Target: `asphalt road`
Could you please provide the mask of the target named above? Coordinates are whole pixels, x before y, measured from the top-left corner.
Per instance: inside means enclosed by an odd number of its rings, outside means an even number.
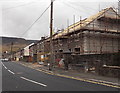
[[[72,79],[61,77],[47,74],[30,68],[26,67],[14,62],[2,62],[3,66],[2,67],[2,91],[118,91],[118,89],[116,88],[106,86],[102,85],[95,84]]]

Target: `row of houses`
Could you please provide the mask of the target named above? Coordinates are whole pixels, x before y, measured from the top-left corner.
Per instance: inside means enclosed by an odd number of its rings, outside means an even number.
[[[79,21],[71,25],[67,28],[62,31],[58,32],[60,33],[55,33],[52,37],[53,52],[54,54],[53,59],[54,57],[54,63],[57,64],[60,60],[60,59],[64,58],[68,64],[80,64],[84,62],[86,62],[91,66],[92,64],[92,66],[96,64],[96,62],[100,61],[102,65],[110,65],[114,64],[113,62],[114,58],[113,57],[112,58],[113,54],[119,53],[120,49],[120,15],[111,7],[109,8],[103,9],[103,10],[96,14],[90,17]],[[37,42],[29,45],[23,49],[15,53],[14,56],[16,60],[23,60],[29,62],[38,62],[42,61],[46,63],[48,63],[50,60],[50,37],[42,37],[40,38],[42,39]],[[67,57],[66,55],[67,53]]]

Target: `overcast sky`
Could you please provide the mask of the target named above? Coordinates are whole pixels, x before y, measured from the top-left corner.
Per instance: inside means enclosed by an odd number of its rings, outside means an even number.
[[[50,16],[50,8],[46,11],[42,17],[33,25],[31,29],[27,31],[27,30],[31,25],[43,12],[50,4],[50,0],[0,0],[0,21],[0,25],[2,28],[2,29],[0,28],[0,36],[4,36],[21,37],[27,39],[36,39],[38,40],[42,37],[40,36],[45,36],[49,35],[49,30]],[[73,17],[75,14],[75,22],[79,21],[81,15],[82,19],[83,19],[95,14],[96,13],[100,10],[108,7],[112,7],[117,8],[117,4],[118,0],[106,0],[106,3],[105,0],[55,0],[54,3],[54,16],[53,21],[54,23],[53,28],[55,29],[59,29],[66,28],[67,26],[67,20],[69,20],[69,25],[73,24],[74,22]]]

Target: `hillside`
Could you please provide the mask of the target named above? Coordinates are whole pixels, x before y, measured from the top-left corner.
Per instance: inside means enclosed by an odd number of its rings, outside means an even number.
[[[2,42],[0,45],[0,51],[2,48],[2,52],[6,51],[10,52],[11,48],[11,43],[13,43],[13,51],[17,51],[18,49],[23,48],[28,45],[32,43],[37,42],[37,40],[26,40],[22,38],[6,37],[0,37],[0,39]]]

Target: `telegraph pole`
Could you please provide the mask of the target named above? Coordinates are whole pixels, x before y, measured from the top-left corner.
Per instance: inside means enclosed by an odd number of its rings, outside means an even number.
[[[53,45],[52,36],[53,24],[53,0],[51,0],[51,7],[50,20],[50,63],[49,70],[52,70],[53,64]]]
[[[11,42],[11,62],[13,58],[13,49],[12,51],[13,47],[13,42]]]

